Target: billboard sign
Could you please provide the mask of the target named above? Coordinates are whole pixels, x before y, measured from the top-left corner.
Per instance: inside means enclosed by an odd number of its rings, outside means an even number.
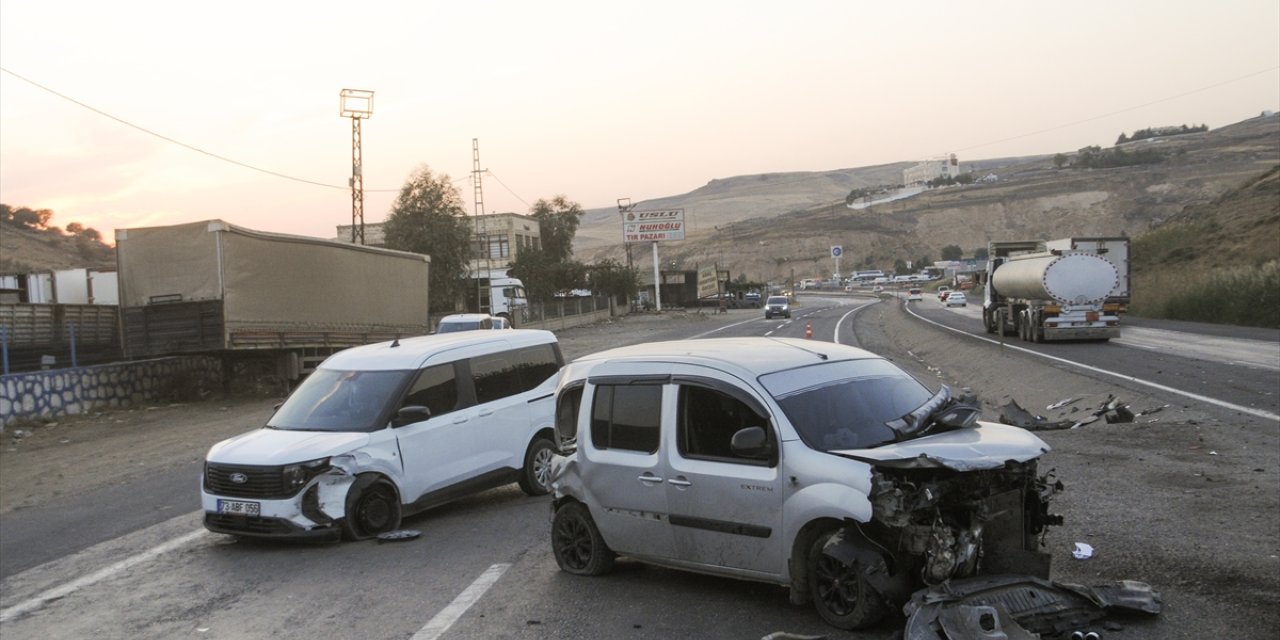
[[[624,242],[628,243],[637,242],[654,242],[685,239],[684,209],[670,209],[653,211],[628,211],[624,217]]]

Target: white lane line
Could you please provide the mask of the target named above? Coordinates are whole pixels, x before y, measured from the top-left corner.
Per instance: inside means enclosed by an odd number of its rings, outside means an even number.
[[[1267,411],[1235,404],[1178,389],[1150,381],[1061,358],[981,336],[976,335],[935,322],[917,314],[910,306],[904,304],[908,313],[918,319],[964,336],[997,345],[1071,366],[1135,383],[1228,409],[1271,420],[1280,421],[1280,414],[1271,413]]]
[[[6,622],[42,607],[49,602],[65,597],[81,589],[92,585],[123,571],[187,544],[206,534],[206,530],[200,529],[153,547],[148,550],[115,563],[95,572],[46,591],[21,603],[0,611],[0,623]]]
[[[838,344],[840,344],[840,328],[844,323],[846,319],[869,307],[878,302],[878,300],[867,302],[856,307],[852,310],[842,316],[836,325],[833,337],[833,341]],[[853,346],[857,346],[855,343]]]
[[[443,634],[473,605],[484,595],[511,566],[508,562],[492,565],[469,586],[413,636],[411,640],[436,640]]]

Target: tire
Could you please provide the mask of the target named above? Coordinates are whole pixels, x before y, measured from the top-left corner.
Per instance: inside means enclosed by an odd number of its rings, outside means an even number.
[[[554,556],[561,570],[575,575],[590,576],[603,575],[612,569],[616,555],[605,543],[586,506],[581,503],[570,501],[558,508],[553,518],[551,540]]]
[[[807,561],[809,594],[818,613],[829,625],[845,630],[865,628],[881,620],[887,612],[887,608],[879,594],[870,589],[861,573],[861,566],[856,562],[850,566],[823,554],[821,549],[836,531],[831,531],[819,535],[810,548]]]
[[[363,475],[353,484],[346,501],[346,515],[341,521],[342,538],[350,541],[368,539],[379,534],[395,530],[400,526],[402,511],[397,492],[391,483],[374,475]]]
[[[531,496],[539,496],[546,495],[551,490],[551,467],[552,459],[555,453],[555,447],[552,442],[544,437],[537,436],[529,446],[524,458],[524,462],[518,483],[522,491]]]

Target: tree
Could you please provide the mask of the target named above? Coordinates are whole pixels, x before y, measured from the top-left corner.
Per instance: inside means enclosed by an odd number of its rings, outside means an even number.
[[[518,253],[509,270],[510,275],[521,280],[531,301],[544,302],[552,300],[556,294],[586,287],[586,267],[575,261],[557,261],[546,249],[527,249]]]
[[[636,295],[639,290],[639,281],[637,269],[628,268],[614,260],[605,259],[589,267],[589,277],[590,287],[593,293],[601,295],[607,295],[625,303]]]
[[[72,222],[67,224],[65,229],[69,233],[74,235],[78,234],[84,230],[84,226],[78,222]]]
[[[1068,162],[1068,158],[1065,154],[1061,153],[1057,153],[1053,158],[1053,162],[1056,168],[1060,169],[1064,167]]]
[[[423,165],[412,174],[401,189],[384,224],[386,243],[389,248],[425,254],[431,257],[429,273],[430,308],[432,312],[451,312],[468,291],[467,280],[471,229],[466,220],[462,200],[446,174],[433,175],[429,167]]]
[[[941,255],[942,260],[951,261],[960,260],[963,256],[963,251],[958,245],[947,245],[942,248]]]
[[[989,252],[987,247],[979,247],[973,251],[974,259],[980,261],[984,261],[989,257]]]
[[[549,201],[540,199],[531,207],[531,216],[539,221],[542,250],[555,261],[568,262],[572,255],[572,245],[583,211],[579,204],[569,200],[563,195],[557,195]]]
[[[894,271],[895,275],[907,275],[910,273],[910,269],[907,264],[905,260],[901,259],[896,259],[894,265]]]

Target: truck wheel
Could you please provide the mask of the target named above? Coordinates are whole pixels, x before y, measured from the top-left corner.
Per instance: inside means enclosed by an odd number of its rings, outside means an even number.
[[[551,488],[551,470],[552,460],[555,453],[555,448],[551,441],[543,437],[536,437],[529,447],[524,458],[524,463],[518,483],[521,489],[529,496],[539,496],[547,494]]]
[[[864,628],[877,623],[886,614],[886,607],[879,594],[870,588],[862,574],[862,567],[858,562],[848,565],[822,553],[823,548],[835,531],[831,530],[819,535],[808,551],[808,580],[809,592],[818,613],[828,624],[844,630]]]

